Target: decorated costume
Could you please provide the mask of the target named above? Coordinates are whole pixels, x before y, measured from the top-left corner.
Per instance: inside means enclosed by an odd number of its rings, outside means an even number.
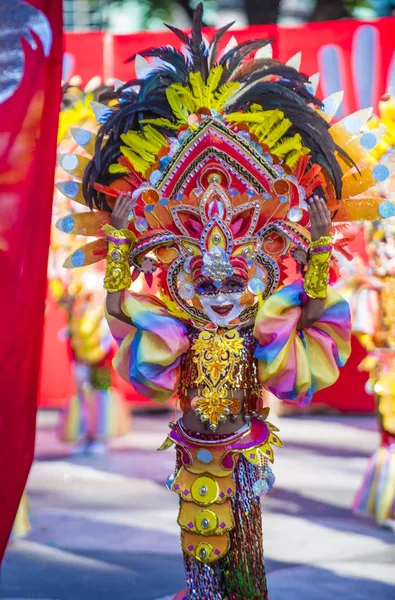
[[[362,515],[374,517],[380,524],[395,520],[395,219],[391,218],[372,224],[361,225],[361,233],[365,235],[367,262],[365,256],[359,256],[343,269],[343,277],[336,286],[338,290],[350,303],[353,330],[368,353],[360,368],[370,373],[366,390],[375,395],[380,436],[380,446],[370,459],[363,481],[354,499],[353,506],[354,511]],[[380,118],[372,118],[373,126],[385,126],[385,134],[370,156],[373,164],[395,160],[395,97],[383,99],[379,104]],[[386,200],[388,214],[395,213],[394,193],[395,189],[395,181],[393,177],[387,180],[377,192]]]
[[[97,452],[104,449],[103,443],[109,439],[127,434],[130,430],[130,417],[121,395],[112,385],[112,374],[111,361],[114,353],[112,337],[104,313],[103,267],[100,263],[87,272],[79,271],[65,271],[61,266],[67,255],[76,247],[76,242],[67,234],[67,226],[62,232],[53,227],[52,232],[48,274],[50,282],[50,291],[57,302],[66,310],[68,318],[67,338],[76,388],[76,393],[67,404],[62,412],[59,428],[60,439],[67,442],[78,442],[77,451]],[[60,114],[58,144],[60,151],[68,153],[78,150],[78,146],[70,133],[82,127],[96,133],[98,128],[91,105],[98,93],[110,88],[99,88],[91,93],[74,86],[67,86],[64,91],[62,110]],[[72,210],[78,213],[82,208],[56,190],[54,204],[54,220],[62,218]],[[63,172],[59,172],[57,178],[59,182]],[[68,179],[63,177],[64,185]]]
[[[297,72],[294,59],[286,66],[271,58],[267,40],[228,45],[220,56],[219,46],[228,26],[217,32],[209,44],[201,35],[201,5],[196,12],[191,36],[174,29],[185,47],[185,54],[171,47],[154,48],[135,58],[137,79],[117,87],[118,106],[110,112],[106,106],[94,108],[103,125],[96,139],[82,130],[75,138],[95,159],[61,155],[58,162],[76,179],[62,186],[64,193],[95,210],[57,225],[73,234],[92,234],[106,221],[98,240],[73,252],[66,262],[67,268],[91,264],[107,255],[105,286],[109,293],[109,323],[119,349],[113,365],[139,393],[163,403],[177,394],[184,417],[174,424],[161,449],[176,446],[176,467],[166,483],[180,498],[179,518],[188,589],[175,597],[190,600],[261,599],[268,598],[263,556],[260,498],[272,488],[273,446],[281,445],[276,428],[267,421],[268,411],[262,404],[262,387],[295,404],[307,405],[313,393],[334,382],[349,353],[349,312],[347,303],[327,285],[332,245],[331,235],[311,243],[307,199],[313,194],[324,195],[335,221],[377,217],[380,203],[367,190],[388,172],[366,165],[357,170],[377,134],[359,134],[371,112],[365,110],[328,127],[341,99],[338,94],[321,103],[313,95],[317,81]],[[313,326],[297,329],[307,299],[322,299],[323,313]],[[110,225],[110,213],[120,192],[131,192],[117,202],[112,218],[122,202],[129,202],[129,227],[117,229]],[[130,293],[127,288],[143,273],[148,283],[157,278],[161,297]]]

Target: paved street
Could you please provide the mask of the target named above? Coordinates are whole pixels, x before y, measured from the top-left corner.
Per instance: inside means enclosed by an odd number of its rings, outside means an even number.
[[[164,487],[165,478],[173,470],[174,450],[160,453],[155,451],[166,436],[168,415],[135,415],[132,434],[113,444],[110,455],[86,458],[70,456],[68,447],[57,442],[54,427],[55,413],[40,415],[36,460],[28,484],[33,516],[33,528],[27,538],[10,546],[3,564],[0,595],[2,599],[71,600],[170,600],[176,591],[184,587],[178,528],[176,524],[177,498]],[[395,532],[377,528],[373,522],[355,517],[348,511],[354,492],[358,486],[369,456],[377,444],[374,419],[370,417],[315,417],[273,419],[280,427],[284,448],[278,449],[274,468],[277,479],[275,490],[263,503],[266,562],[271,600],[395,600]]]

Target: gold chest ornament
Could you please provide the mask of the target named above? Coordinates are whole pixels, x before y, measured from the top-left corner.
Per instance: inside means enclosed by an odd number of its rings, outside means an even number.
[[[197,369],[196,385],[199,389],[199,396],[192,401],[192,406],[202,421],[208,421],[211,430],[215,431],[220,421],[225,421],[227,416],[231,414],[236,414],[240,412],[241,404],[240,400],[234,397],[229,397],[229,389],[238,389],[238,382],[239,364],[243,357],[244,339],[235,328],[234,329],[220,334],[214,332],[202,331],[192,345],[193,359]]]

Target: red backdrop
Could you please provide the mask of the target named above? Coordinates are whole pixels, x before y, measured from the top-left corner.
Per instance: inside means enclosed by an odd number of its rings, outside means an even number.
[[[38,379],[46,285],[46,268],[50,228],[62,60],[62,0],[32,0],[28,3],[17,0],[4,0],[1,4],[1,25],[3,33],[0,51],[1,86],[0,95],[6,88],[7,73],[12,73],[13,82],[8,80],[10,92],[0,105],[0,237],[2,237],[0,310],[1,314],[0,381],[0,561],[3,554],[33,457]]]
[[[298,51],[303,50],[302,71],[310,75],[321,72],[321,87],[318,93],[326,95],[340,89],[345,91],[344,111],[348,113],[359,108],[376,104],[380,96],[390,87],[395,85],[395,71],[394,46],[395,16],[371,21],[348,20],[331,22],[311,23],[291,27],[279,26],[254,26],[240,30],[233,30],[224,36],[224,45],[233,34],[239,42],[261,37],[274,38],[273,47],[274,56],[285,62]],[[124,63],[127,58],[148,47],[168,44],[179,47],[180,41],[169,30],[161,32],[142,32],[130,35],[113,35],[107,32],[67,33],[65,41],[65,48],[72,65],[72,73],[80,75],[85,83],[93,76],[100,75],[105,79],[113,77],[123,80],[134,78],[134,66]],[[205,33],[209,39],[213,30],[207,29]]]

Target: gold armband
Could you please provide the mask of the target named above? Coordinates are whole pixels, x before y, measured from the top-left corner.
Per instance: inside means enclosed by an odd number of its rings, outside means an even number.
[[[106,272],[104,282],[105,289],[109,292],[115,292],[124,290],[129,288],[131,284],[131,276],[129,263],[128,261],[130,250],[136,239],[134,233],[127,229],[118,230],[108,224],[103,227],[103,231],[107,234],[108,248]]]
[[[329,277],[329,272],[331,260],[332,242],[332,235],[327,236],[323,236],[309,245],[309,265],[304,280],[304,289],[307,295],[311,298],[325,299],[327,295],[327,288]]]

